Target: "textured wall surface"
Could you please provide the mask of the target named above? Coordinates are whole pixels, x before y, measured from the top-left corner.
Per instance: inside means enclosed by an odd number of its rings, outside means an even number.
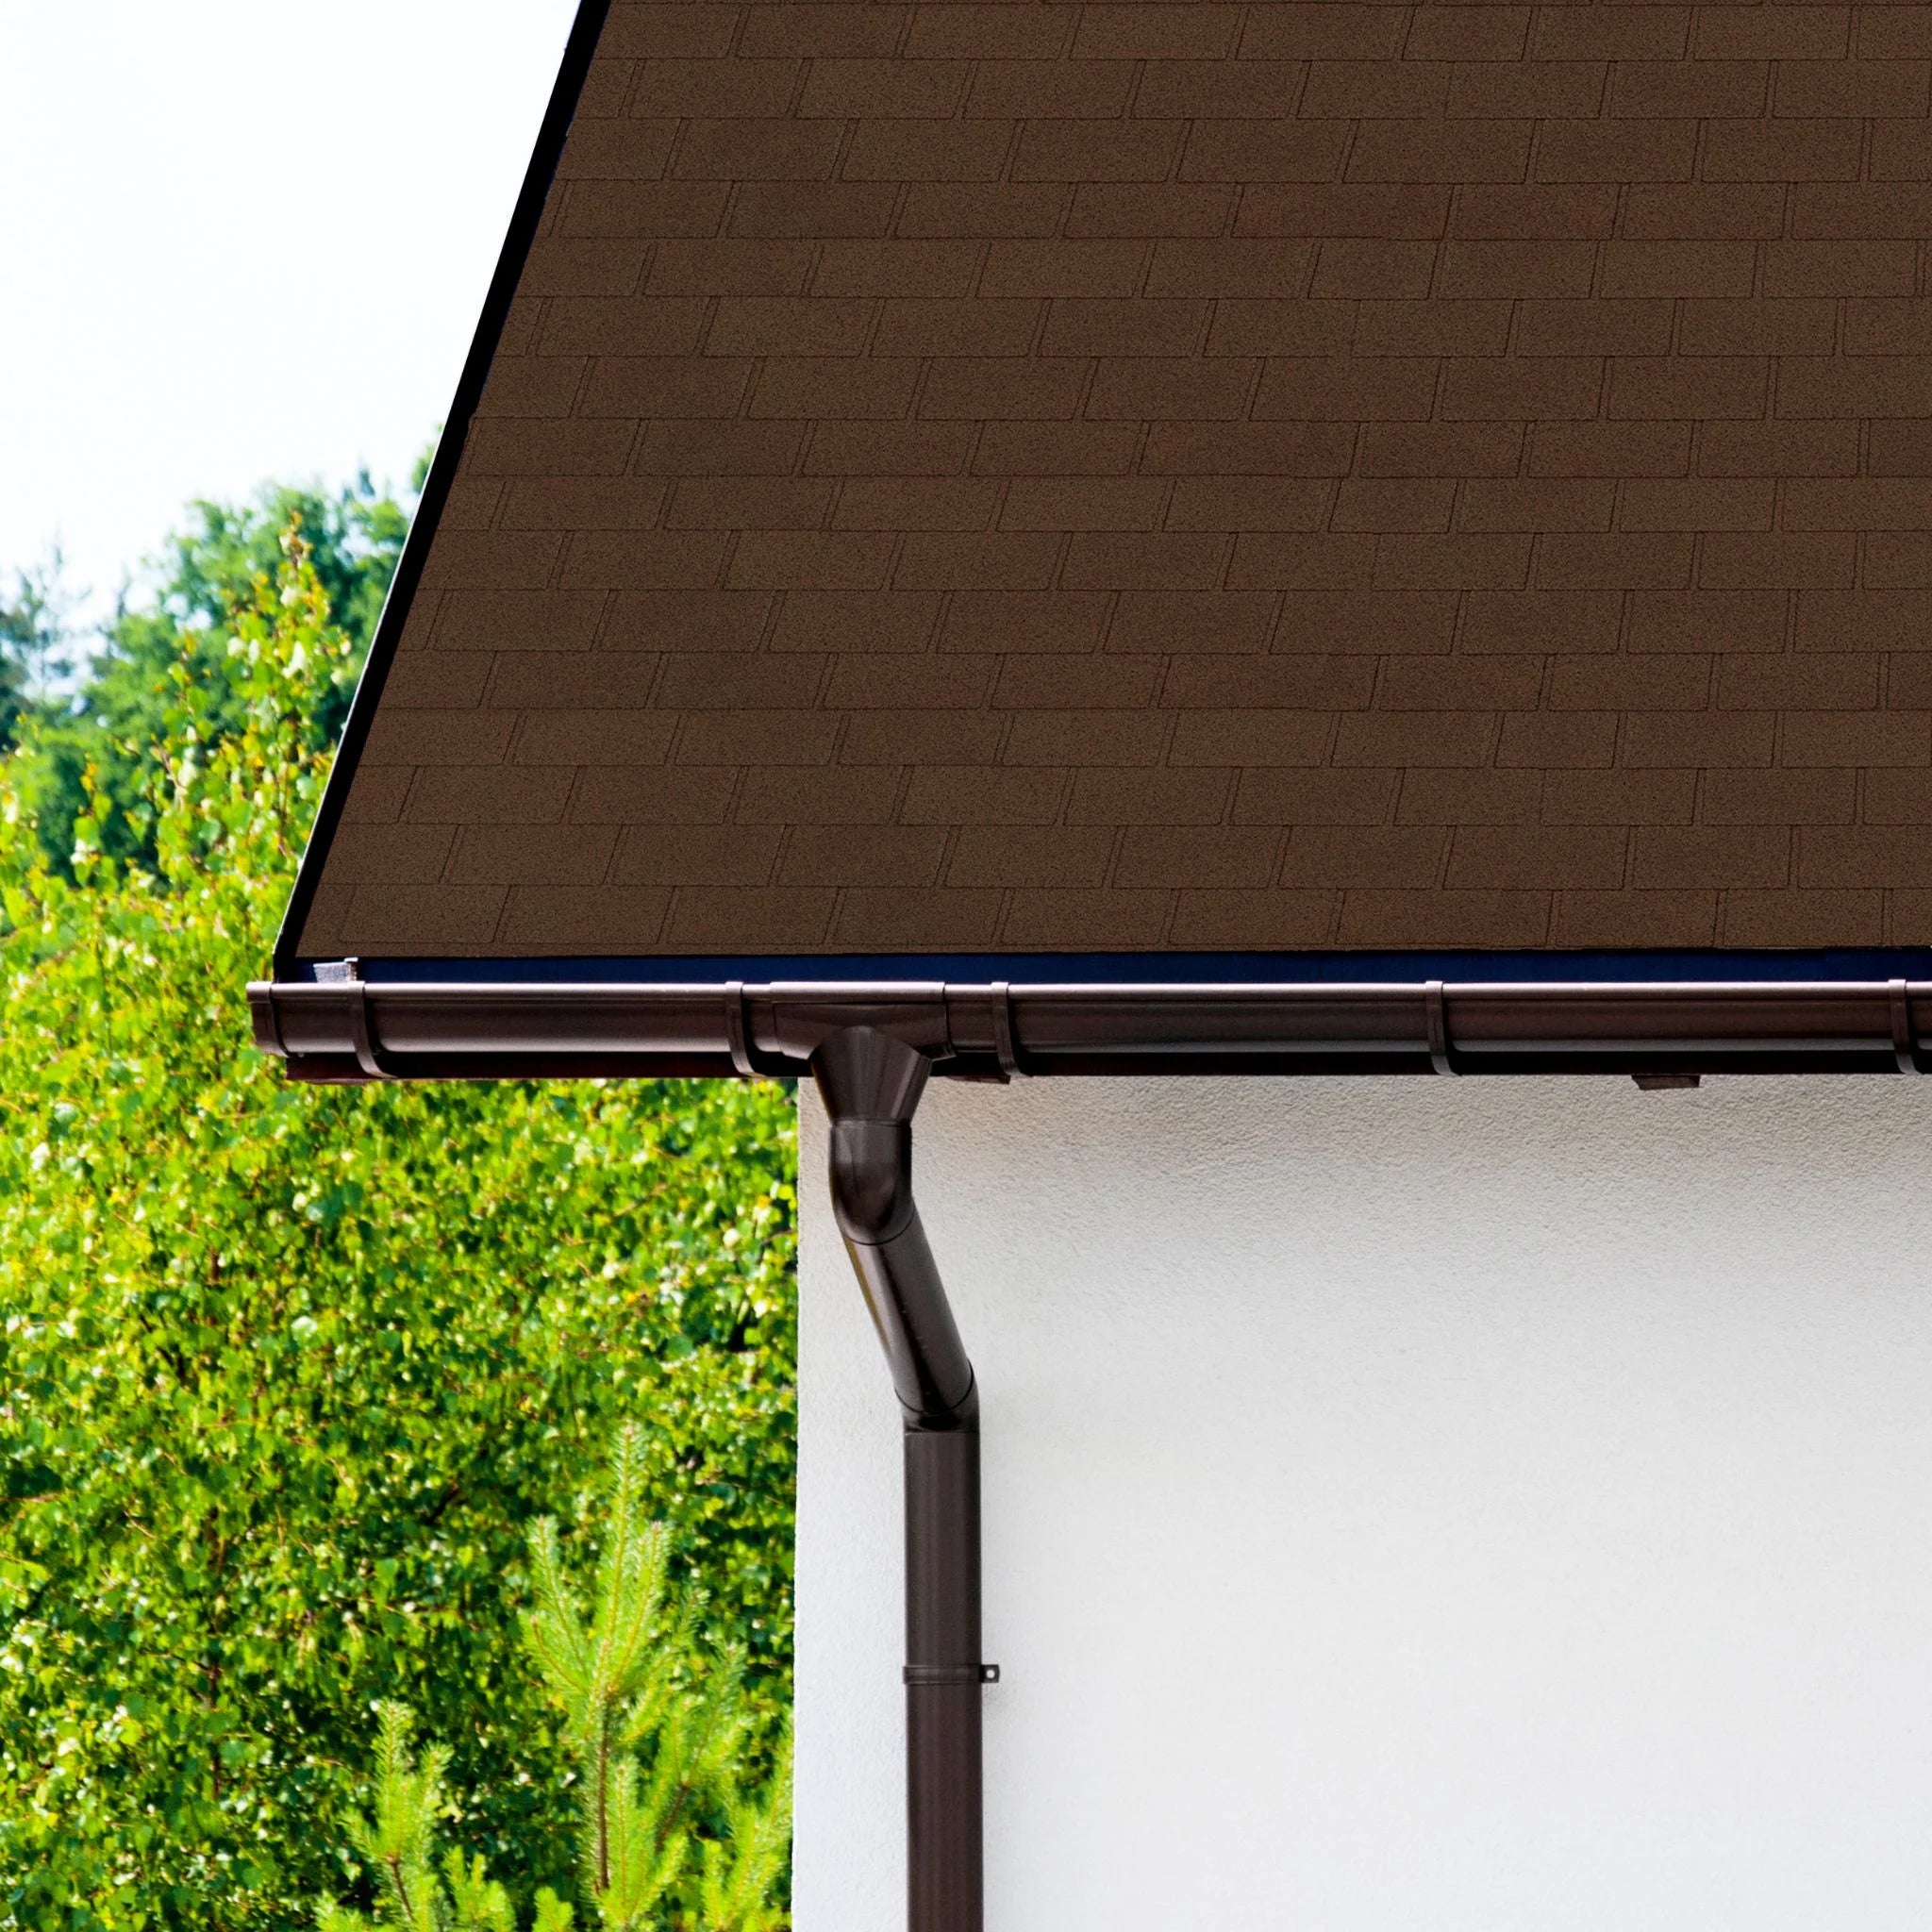
[[[920,1195],[985,1391],[988,1649],[1007,1676],[989,1695],[989,1925],[998,1932],[1174,1932],[1179,1926],[1427,1932],[1919,1932],[1932,1888],[1932,1404],[1926,1089],[1876,1081],[1713,1083],[1698,1093],[1642,1096],[1625,1082],[1066,1083],[933,1091],[918,1124]],[[799,1932],[900,1932],[898,1442],[890,1390],[823,1196],[821,1117],[808,1095],[800,1587]]]
[[[303,944],[313,955],[1920,943],[1932,936],[1932,6],[1216,4],[620,4],[615,6]]]

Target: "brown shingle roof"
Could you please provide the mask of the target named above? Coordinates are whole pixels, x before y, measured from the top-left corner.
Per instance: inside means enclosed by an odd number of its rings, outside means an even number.
[[[393,656],[335,830],[309,860],[305,956],[1919,944],[1932,932],[1932,7],[1240,4],[618,4],[612,6],[440,518],[426,520],[379,656]]]

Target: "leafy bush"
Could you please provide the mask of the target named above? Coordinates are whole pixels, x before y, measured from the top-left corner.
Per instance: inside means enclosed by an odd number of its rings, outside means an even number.
[[[789,1744],[780,1742],[776,1776],[764,1791],[746,1769],[751,1717],[743,1697],[741,1652],[706,1655],[694,1641],[697,1599],[668,1592],[671,1540],[663,1524],[642,1520],[645,1463],[642,1434],[628,1424],[619,1436],[592,1609],[588,1618],[564,1573],[555,1522],[541,1521],[531,1540],[537,1605],[525,1621],[525,1645],[564,1724],[575,1768],[577,1888],[602,1932],[772,1932],[783,1918],[779,1893],[789,1848]],[[383,1706],[374,1818],[351,1818],[349,1838],[377,1879],[380,1923],[402,1932],[513,1932],[513,1901],[479,1857],[450,1848],[439,1865],[434,1850],[448,1753],[434,1747],[419,1765],[408,1752],[410,1713],[393,1702]],[[532,1932],[566,1932],[574,1910],[545,1886],[533,1898]],[[326,1901],[318,1910],[318,1932],[367,1932],[362,1916]]]
[[[99,816],[82,813],[71,879],[45,864],[17,776],[32,744],[0,768],[0,1923],[32,1928],[290,1927],[324,1891],[371,1902],[339,1840],[378,1698],[405,1698],[448,1748],[473,1848],[523,1881],[567,1883],[571,1820],[565,1729],[517,1662],[514,1613],[529,1524],[582,1512],[582,1477],[620,1415],[643,1419],[639,1455],[679,1551],[707,1587],[706,1637],[744,1647],[754,1709],[780,1707],[789,1658],[793,1336],[791,1108],[778,1088],[667,1084],[321,1090],[295,1087],[248,1047],[241,990],[260,968],[324,776],[311,722],[346,682],[355,655],[298,543],[214,640],[197,633],[175,669],[169,740],[142,749],[151,867],[103,856]]]

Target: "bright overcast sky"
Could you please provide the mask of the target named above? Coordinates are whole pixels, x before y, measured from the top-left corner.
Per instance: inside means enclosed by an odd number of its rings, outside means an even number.
[[[398,485],[446,410],[575,11],[575,0],[0,0],[0,582],[61,541],[75,585],[110,594],[124,571],[156,549],[192,496],[242,496],[266,478],[345,480],[361,465]]]

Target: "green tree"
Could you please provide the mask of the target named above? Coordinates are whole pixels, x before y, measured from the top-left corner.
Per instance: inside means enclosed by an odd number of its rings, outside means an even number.
[[[349,672],[316,691],[302,741],[309,751],[334,745],[408,532],[410,508],[379,491],[366,473],[332,494],[317,487],[270,486],[246,504],[192,503],[187,527],[172,535],[149,569],[151,581],[141,600],[125,591],[77,691],[64,695],[25,663],[20,701],[41,714],[29,767],[20,774],[23,794],[40,827],[44,854],[59,869],[70,865],[76,822],[91,816],[99,848],[113,857],[154,861],[155,824],[144,792],[156,751],[192,731],[205,742],[240,727],[250,707],[245,672],[227,650],[229,612],[252,597],[255,582],[275,578],[283,535],[292,529],[308,548],[308,562],[334,623],[353,644]],[[21,596],[0,610],[0,640],[16,658],[7,610],[25,632],[63,608],[57,559],[53,568],[20,577]]]
[[[789,1790],[782,1768],[776,1790],[760,1799],[742,1769],[753,1722],[742,1693],[744,1653],[734,1643],[705,1666],[693,1661],[698,1598],[667,1596],[672,1541],[665,1524],[642,1520],[647,1466],[641,1433],[627,1425],[619,1437],[611,1475],[609,1518],[589,1615],[565,1574],[554,1520],[539,1521],[531,1543],[537,1604],[525,1621],[525,1639],[575,1757],[579,1885],[605,1932],[645,1932],[678,1895],[691,1859],[701,1856],[703,1932],[768,1932],[778,1921],[774,1890],[789,1847]],[[716,1806],[724,1829],[699,1838],[705,1807]]]
[[[419,1763],[408,1748],[413,1721],[408,1707],[388,1700],[379,1707],[373,1817],[351,1813],[346,1825],[349,1841],[370,1869],[377,1897],[377,1922],[404,1932],[514,1932],[515,1915],[508,1890],[489,1876],[483,1859],[450,1849],[439,1869],[434,1854],[438,1822],[444,1807],[443,1780],[448,1761],[447,1750],[434,1746]],[[569,1932],[575,1914],[547,1886],[537,1892],[532,1932]],[[316,1908],[317,1932],[366,1932],[370,1921],[361,1913],[326,1899]]]
[[[63,557],[58,547],[37,566],[13,572],[13,589],[0,600],[0,750],[15,742],[23,714],[31,705],[47,703],[56,685],[73,669],[70,658],[72,599],[65,587]]]
[[[628,1423],[618,1436],[589,1611],[567,1575],[555,1522],[540,1521],[531,1538],[536,1604],[525,1621],[525,1646],[564,1724],[576,1804],[576,1888],[601,1932],[775,1932],[784,1916],[781,1893],[790,1845],[790,1738],[780,1737],[769,1788],[754,1764],[741,1651],[707,1652],[695,1640],[698,1599],[671,1590],[672,1539],[664,1524],[644,1520],[647,1458],[644,1432]],[[440,1863],[434,1855],[449,1754],[435,1746],[418,1762],[408,1750],[410,1713],[393,1703],[383,1706],[372,1817],[351,1817],[348,1836],[375,1877],[379,1923],[405,1932],[513,1932],[513,1904],[480,1858],[451,1848]],[[551,1889],[540,1887],[534,1898],[534,1932],[569,1926],[575,1915]],[[328,1901],[318,1909],[318,1932],[366,1932],[366,1920]]]
[[[325,771],[313,719],[344,690],[358,657],[299,541],[208,635],[190,627],[166,679],[167,729],[136,774],[152,860],[112,856],[102,781],[83,791],[71,875],[47,864],[31,817],[35,737],[0,766],[0,1923],[30,1929],[291,1927],[318,1894],[353,1889],[339,1834],[376,1699],[405,1698],[449,1750],[471,1849],[521,1882],[568,1884],[572,1821],[565,1727],[517,1658],[528,1527],[546,1514],[572,1524],[616,1417],[642,1419],[641,1458],[680,1557],[708,1590],[702,1635],[746,1649],[748,1699],[763,1724],[783,1707],[789,1654],[793,1330],[791,1106],[777,1087],[663,1083],[320,1090],[293,1085],[247,1045],[241,989],[260,968]]]

